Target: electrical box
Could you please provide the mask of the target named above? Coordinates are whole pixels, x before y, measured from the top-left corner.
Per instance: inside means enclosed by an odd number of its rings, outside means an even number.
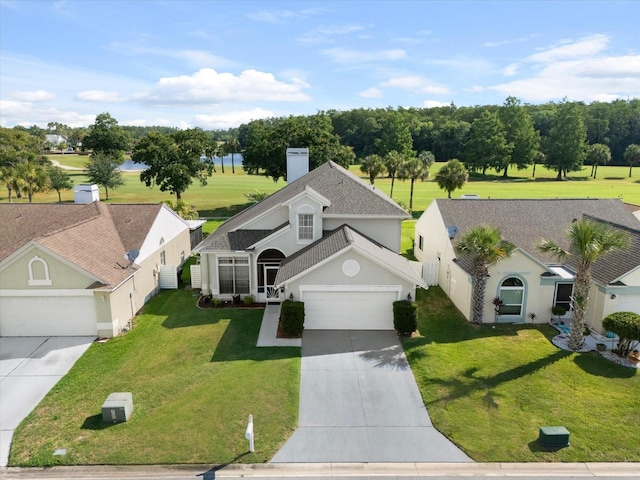
[[[561,448],[569,445],[569,431],[565,427],[559,426],[547,426],[539,428],[539,438],[538,440],[541,446],[547,448]]]
[[[102,406],[102,418],[105,423],[118,423],[127,421],[133,411],[133,405],[132,394],[129,392],[116,392],[109,395]]]

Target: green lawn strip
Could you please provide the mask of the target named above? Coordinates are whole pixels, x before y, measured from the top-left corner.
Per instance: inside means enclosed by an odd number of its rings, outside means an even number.
[[[640,417],[638,394],[640,390],[640,374],[635,370],[618,366],[604,359],[597,353],[574,354],[557,349],[548,340],[555,332],[548,326],[503,325],[476,327],[470,326],[438,287],[431,287],[427,292],[421,291],[418,296],[420,308],[419,337],[404,340],[404,346],[427,408],[435,427],[457,444],[477,462],[525,462],[548,461],[577,462],[640,461],[640,438],[637,434]],[[565,426],[571,433],[571,446],[554,452],[540,450],[537,441],[539,426]]]
[[[17,466],[43,466],[59,464],[216,463],[234,462],[257,463],[269,461],[297,426],[300,359],[298,348],[255,348],[263,310],[214,309],[202,310],[195,308],[196,299],[189,290],[165,292],[151,301],[136,319],[135,328],[125,335],[101,344],[95,343],[20,426],[14,436],[10,464]],[[100,407],[110,392],[132,391],[135,411],[128,422],[114,425],[102,423]],[[256,453],[243,455],[249,450],[244,433],[249,413],[255,417]],[[67,448],[67,455],[53,457],[53,451],[59,448]]]

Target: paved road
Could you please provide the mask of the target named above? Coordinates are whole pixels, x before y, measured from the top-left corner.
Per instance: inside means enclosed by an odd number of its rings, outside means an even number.
[[[433,427],[398,338],[394,331],[363,331],[307,330],[303,334],[299,418],[298,428],[273,459],[271,463],[330,462],[473,462],[470,458]]]
[[[516,477],[520,480],[531,480],[535,479],[556,480],[571,478],[590,478],[623,480],[640,478],[640,463],[509,463],[404,463],[400,464],[388,463],[360,463],[338,464],[324,463],[320,464],[272,464],[219,466],[201,465],[177,465],[95,466],[57,467],[33,469],[0,469],[0,479],[30,479],[85,480],[108,479],[128,480],[143,479],[186,480],[210,480],[226,478],[287,479],[307,479],[330,478],[334,480],[359,480],[364,479],[387,480],[407,480],[427,478],[434,480],[456,480],[473,477]]]
[[[70,369],[93,342],[94,337],[0,337],[0,466],[7,466],[13,432],[27,415],[33,410],[49,391]]]

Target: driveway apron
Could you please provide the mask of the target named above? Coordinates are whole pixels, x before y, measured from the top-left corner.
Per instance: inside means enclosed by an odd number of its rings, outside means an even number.
[[[433,427],[405,355],[396,333],[391,331],[305,330],[302,345],[299,423],[296,431],[271,461],[275,463],[338,462],[472,462],[470,458]]]
[[[10,447],[14,431],[26,416],[34,409],[50,390],[70,369],[94,341],[95,337],[0,337],[0,466],[7,466]]]

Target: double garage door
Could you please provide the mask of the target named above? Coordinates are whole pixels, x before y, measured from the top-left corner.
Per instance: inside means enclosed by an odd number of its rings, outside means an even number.
[[[333,291],[313,290],[313,286],[301,287],[301,298],[305,305],[305,329],[372,330],[393,330],[393,302],[397,300],[399,287],[387,290],[372,291],[368,290]]]
[[[28,297],[19,296],[13,297],[0,297],[0,336],[88,336],[97,335],[97,329],[94,297],[92,296]]]

